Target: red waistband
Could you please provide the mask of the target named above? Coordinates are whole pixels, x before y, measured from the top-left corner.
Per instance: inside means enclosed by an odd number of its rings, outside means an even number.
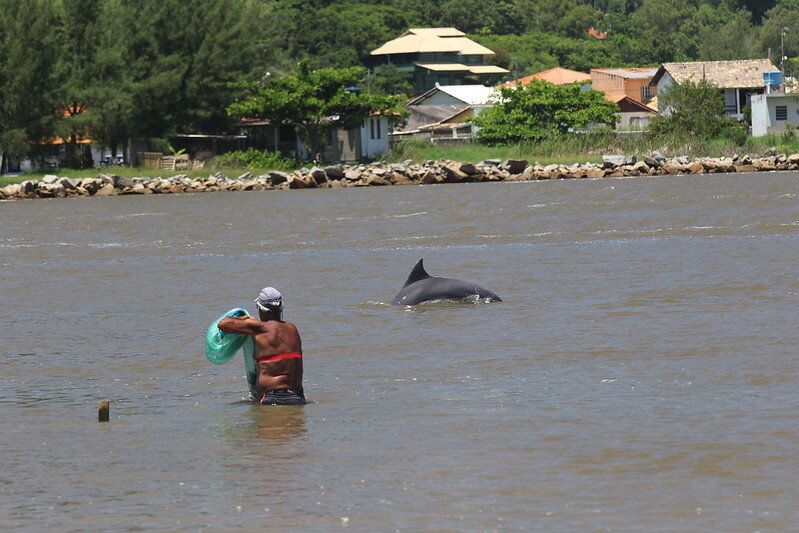
[[[265,362],[291,358],[302,358],[302,354],[294,352],[296,353],[287,353],[268,356],[262,357],[258,359],[257,358],[257,362]]]

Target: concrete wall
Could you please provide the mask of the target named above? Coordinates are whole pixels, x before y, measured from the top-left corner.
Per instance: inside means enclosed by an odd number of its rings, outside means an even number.
[[[640,103],[648,103],[649,99],[643,99],[641,95],[641,88],[649,85],[651,81],[651,77],[646,78],[631,78],[625,80],[625,94],[630,98]]]
[[[389,151],[389,121],[387,117],[368,117],[360,129],[361,143],[361,149],[360,158],[373,159]]]
[[[645,112],[620,112],[618,115],[620,120],[615,124],[616,128],[625,128],[633,125],[640,126],[642,130],[645,129],[650,120],[656,116],[656,114]]]
[[[621,96],[625,95],[625,89],[624,80],[622,77],[598,71],[592,69],[590,73],[591,77],[591,88],[595,90],[601,91],[611,96]]]
[[[658,110],[659,114],[668,114],[668,108],[663,104],[661,98],[668,90],[674,83],[674,79],[668,72],[664,72],[663,76],[662,76],[657,85],[656,94],[658,98]]]
[[[339,129],[332,131],[330,142],[324,152],[324,159],[331,161],[338,162],[357,161],[360,157],[360,146],[359,131],[354,129],[350,130]]]

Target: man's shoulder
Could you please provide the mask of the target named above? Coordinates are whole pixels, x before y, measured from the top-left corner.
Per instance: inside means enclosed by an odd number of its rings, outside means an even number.
[[[296,327],[293,323],[284,321],[276,320],[270,320],[262,322],[265,328],[280,329],[285,329],[287,328],[296,329]]]

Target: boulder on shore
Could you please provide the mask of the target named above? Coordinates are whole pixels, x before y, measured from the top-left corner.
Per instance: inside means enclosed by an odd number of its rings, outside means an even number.
[[[508,159],[502,164],[502,168],[506,170],[511,174],[520,174],[524,171],[528,164],[528,160],[520,160]]]

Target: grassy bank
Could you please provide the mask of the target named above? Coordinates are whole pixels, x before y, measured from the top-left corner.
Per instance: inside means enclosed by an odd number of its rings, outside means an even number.
[[[231,152],[215,157],[208,162],[204,168],[192,170],[177,170],[169,171],[144,167],[137,167],[117,166],[105,168],[95,168],[78,170],[63,168],[27,172],[16,176],[0,176],[0,187],[14,183],[19,183],[26,180],[39,180],[46,175],[54,175],[78,179],[95,177],[103,173],[115,174],[127,178],[141,177],[148,178],[165,178],[176,175],[186,175],[191,178],[205,177],[220,172],[229,177],[234,177],[250,172],[255,175],[262,175],[271,170],[291,171],[302,166],[300,161],[282,157],[278,154],[272,152],[249,149],[244,151]]]
[[[749,137],[741,144],[725,138],[707,139],[684,137],[659,138],[638,134],[593,133],[549,139],[537,144],[488,146],[477,144],[454,147],[444,147],[432,145],[422,140],[408,140],[397,145],[392,152],[385,156],[385,161],[400,161],[410,159],[416,162],[441,158],[465,162],[477,162],[487,159],[523,159],[544,164],[569,164],[601,161],[601,155],[641,155],[657,151],[666,157],[686,156],[691,157],[728,157],[733,155],[760,154],[771,147],[782,153],[799,153],[799,137],[791,135],[772,135],[755,138]]]
[[[46,175],[54,175],[79,179],[87,177],[96,177],[101,174],[107,173],[129,178],[137,177],[156,178],[160,177],[165,178],[177,175],[186,175],[191,178],[204,177],[220,172],[229,177],[235,177],[250,171],[255,175],[264,174],[276,168],[240,167],[209,167],[201,169],[168,171],[144,167],[135,167],[117,166],[107,168],[98,168],[78,170],[65,168],[51,169],[44,171],[32,171],[17,175],[0,176],[0,188],[13,183],[19,183],[26,180],[39,180]]]

